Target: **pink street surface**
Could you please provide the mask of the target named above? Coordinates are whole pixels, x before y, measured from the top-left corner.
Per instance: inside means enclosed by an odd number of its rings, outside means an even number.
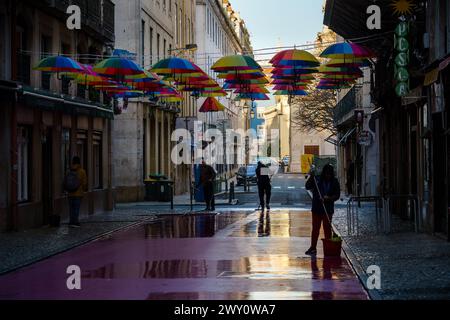
[[[74,249],[12,273],[0,277],[0,299],[42,299],[73,300],[82,299],[185,300],[328,300],[369,299],[365,291],[345,258],[323,258],[321,246],[317,259],[303,255],[309,246],[310,223],[310,212],[277,211],[269,215],[229,213],[217,215],[167,216],[157,222],[127,230]],[[66,270],[69,265],[77,265],[82,269],[81,290],[68,290],[66,284],[67,277]]]

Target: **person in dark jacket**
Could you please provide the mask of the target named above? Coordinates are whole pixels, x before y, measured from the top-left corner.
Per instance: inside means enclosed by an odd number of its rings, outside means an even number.
[[[322,224],[324,229],[325,239],[332,239],[332,219],[334,212],[334,203],[339,200],[341,194],[340,183],[336,178],[333,166],[327,164],[323,169],[322,173],[320,177],[316,177],[312,170],[312,172],[306,184],[306,189],[312,191],[313,195],[312,212],[312,224],[311,247],[306,253],[308,255],[317,255],[317,245]]]
[[[260,201],[260,206],[263,212],[266,207],[270,211],[271,191],[272,189],[270,176],[270,172],[269,168],[260,162],[258,164],[256,171],[258,188]]]
[[[203,160],[200,169],[200,184],[202,185],[204,192],[204,196],[207,208],[206,207],[206,211],[215,211],[215,203],[214,184],[217,174],[215,170]]]

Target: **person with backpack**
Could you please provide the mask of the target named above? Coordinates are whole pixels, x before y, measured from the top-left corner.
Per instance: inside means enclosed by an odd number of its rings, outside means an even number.
[[[65,190],[69,193],[69,202],[70,218],[69,227],[76,228],[80,228],[79,217],[80,209],[82,200],[84,193],[88,191],[87,186],[87,177],[86,172],[81,165],[81,161],[79,157],[73,157],[72,164],[70,172],[65,176],[64,186]]]
[[[270,211],[270,205],[272,188],[271,184],[270,171],[268,167],[261,162],[258,162],[258,165],[256,171],[258,188],[260,201],[260,207],[262,211],[265,211],[265,208]]]
[[[215,211],[215,196],[214,187],[215,181],[217,174],[212,166],[206,164],[204,158],[200,167],[200,184],[203,188],[205,201],[207,207],[205,211]]]
[[[334,213],[335,202],[339,200],[341,193],[340,184],[338,180],[335,176],[335,172],[333,166],[329,165],[324,166],[321,176],[316,178],[314,169],[311,170],[309,179],[306,183],[305,188],[313,193],[312,210],[312,224],[311,247],[305,254],[313,256],[317,254],[317,245],[322,225],[324,229],[325,239],[332,239],[332,220]]]

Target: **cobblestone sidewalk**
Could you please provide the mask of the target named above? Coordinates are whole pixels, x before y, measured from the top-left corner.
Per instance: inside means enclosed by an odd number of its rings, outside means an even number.
[[[117,210],[112,213],[108,213],[98,214],[87,218],[81,219],[82,227],[78,229],[71,229],[66,224],[62,224],[60,228],[53,228],[47,227],[15,233],[6,233],[0,234],[0,275],[44,259],[54,255],[84,244],[118,230],[129,227],[144,221],[150,221],[157,218],[155,213],[148,210]]]
[[[347,213],[346,206],[340,203],[337,207],[334,220],[334,224],[345,241],[346,251],[363,282],[367,279],[366,271],[369,266],[376,265],[381,268],[382,284],[381,290],[369,291],[373,299],[394,300],[429,299],[450,299],[450,243],[431,235],[414,233],[412,224],[404,221],[394,216],[392,227],[394,231],[391,235],[376,234],[375,207],[367,205],[360,210],[360,233],[358,237],[347,235]]]

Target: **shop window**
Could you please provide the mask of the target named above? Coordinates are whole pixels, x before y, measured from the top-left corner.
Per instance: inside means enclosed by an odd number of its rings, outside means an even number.
[[[70,129],[63,129],[62,131],[61,144],[61,154],[62,172],[62,176],[65,177],[69,171],[70,169],[71,163],[70,142]]]
[[[82,168],[86,170],[87,174],[89,174],[89,169],[87,166],[88,163],[87,158],[88,154],[87,147],[87,133],[84,131],[79,131],[77,135],[77,144],[76,149],[77,153],[76,154],[80,159]]]
[[[41,59],[43,59],[52,55],[51,49],[52,45],[52,38],[44,35],[41,38]],[[47,72],[42,72],[41,75],[41,88],[45,90],[50,90],[50,82],[51,74]]]
[[[101,189],[103,188],[102,177],[103,166],[102,165],[102,134],[100,133],[94,133],[93,138],[93,168],[94,188],[97,189]]]
[[[18,160],[17,167],[17,198],[18,202],[26,202],[30,200],[31,175],[31,128],[24,126],[19,126],[17,130],[17,156]]]

